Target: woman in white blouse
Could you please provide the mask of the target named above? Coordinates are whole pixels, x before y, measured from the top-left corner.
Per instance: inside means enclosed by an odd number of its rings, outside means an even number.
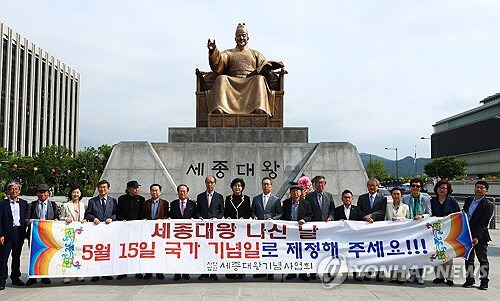
[[[83,223],[87,221],[84,219],[86,207],[87,207],[81,200],[83,197],[80,187],[74,186],[69,190],[68,197],[68,202],[63,203],[61,209],[60,220],[64,220],[68,224],[74,221]],[[62,282],[66,284],[70,283],[70,278],[64,278]],[[76,280],[80,282],[84,281],[84,277],[78,277]]]
[[[410,213],[408,205],[401,203],[402,197],[402,189],[399,187],[394,187],[391,192],[392,197],[393,201],[392,203],[387,203],[387,206],[385,220],[388,221],[396,221],[408,219],[410,218]],[[392,270],[391,273],[391,277],[390,282],[395,283],[402,284],[406,282],[406,270]]]

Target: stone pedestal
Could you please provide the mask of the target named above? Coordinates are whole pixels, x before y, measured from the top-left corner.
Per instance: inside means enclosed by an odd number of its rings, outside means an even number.
[[[291,142],[283,135],[275,142],[262,142],[246,143],[240,142],[241,137],[249,135],[250,142],[260,134],[242,134],[246,129],[239,129],[239,139],[227,140],[223,128],[213,132],[208,128],[206,133],[199,129],[191,130],[189,135],[181,134],[183,130],[170,129],[170,141],[190,140],[195,142],[180,142],[154,143],[143,141],[121,142],[115,146],[102,176],[111,183],[110,194],[116,197],[124,193],[127,181],[136,180],[142,185],[140,193],[149,199],[149,184],[158,183],[163,186],[163,197],[170,201],[177,198],[176,187],[180,184],[186,184],[190,187],[189,196],[194,199],[198,193],[205,191],[204,180],[207,175],[214,175],[217,180],[216,190],[224,195],[230,194],[230,181],[237,177],[243,178],[246,183],[244,194],[253,197],[261,192],[261,179],[266,176],[273,178],[273,193],[281,197],[288,197],[289,181],[296,181],[303,173],[311,178],[316,175],[324,175],[327,180],[326,190],[334,195],[336,205],[341,205],[340,194],[345,189],[351,190],[356,196],[366,192],[366,174],[356,147],[348,142],[325,142],[319,143]],[[210,141],[222,141],[220,142],[200,142],[204,134],[216,137]],[[260,139],[269,139],[261,131]],[[292,141],[301,134],[289,136]],[[288,129],[273,129],[285,133]]]
[[[168,141],[171,142],[205,142],[228,143],[308,143],[308,128],[302,127],[287,127],[285,128],[169,128]]]

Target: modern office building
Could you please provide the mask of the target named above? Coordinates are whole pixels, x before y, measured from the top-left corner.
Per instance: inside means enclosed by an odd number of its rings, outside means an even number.
[[[0,50],[0,87],[1,93],[0,116],[0,146],[10,151],[17,151],[24,155],[31,155],[50,145],[64,146],[72,150],[78,150],[78,130],[80,75],[66,65],[0,22],[0,34],[2,38]]]
[[[470,176],[481,176],[493,173],[500,173],[500,92],[482,100],[480,106],[437,122],[433,126],[433,133],[431,136],[431,154],[432,158],[444,156],[454,156],[462,160],[469,162],[465,173]]]

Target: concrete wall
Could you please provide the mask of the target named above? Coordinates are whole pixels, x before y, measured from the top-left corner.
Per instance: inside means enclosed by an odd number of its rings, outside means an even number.
[[[365,192],[367,176],[356,147],[347,142],[301,143],[153,143],[144,141],[122,142],[115,146],[102,176],[111,183],[110,195],[117,197],[125,192],[126,182],[130,180],[136,180],[142,185],[140,194],[149,198],[149,184],[158,183],[163,186],[163,197],[171,201],[177,197],[176,186],[183,183],[190,187],[190,197],[195,198],[198,193],[205,191],[204,180],[207,175],[217,176],[216,190],[224,195],[230,194],[230,181],[237,177],[243,178],[246,183],[244,194],[254,196],[261,192],[261,178],[273,175],[273,192],[281,197],[288,194],[289,182],[297,180],[303,173],[310,177],[320,174],[326,177],[328,183],[325,189],[335,195],[336,204],[340,204],[340,193],[345,189],[350,189],[356,196]],[[223,166],[223,171],[217,168]]]

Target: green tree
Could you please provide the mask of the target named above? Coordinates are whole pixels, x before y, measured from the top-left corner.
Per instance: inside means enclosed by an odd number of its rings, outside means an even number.
[[[451,156],[445,156],[433,159],[424,166],[425,173],[429,176],[431,176],[451,179],[459,176],[464,175],[467,164],[466,160],[460,160],[455,157]]]
[[[73,157],[73,152],[63,146],[48,146],[43,148],[40,152],[34,155],[33,157],[41,174],[43,175],[46,182],[49,186],[54,187],[54,194],[58,195],[61,194],[62,190],[66,188],[70,185],[68,180],[71,178]]]
[[[388,171],[384,166],[381,160],[377,159],[374,160],[370,159],[367,165],[366,170],[367,174],[369,178],[384,179],[388,178]]]

